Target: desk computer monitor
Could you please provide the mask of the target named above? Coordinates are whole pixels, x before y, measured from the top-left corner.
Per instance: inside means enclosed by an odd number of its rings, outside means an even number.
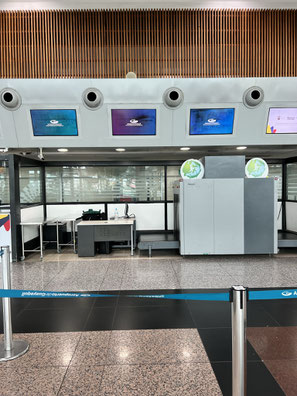
[[[127,218],[129,218],[129,213],[128,215],[129,207],[128,203],[125,203],[124,217]]]

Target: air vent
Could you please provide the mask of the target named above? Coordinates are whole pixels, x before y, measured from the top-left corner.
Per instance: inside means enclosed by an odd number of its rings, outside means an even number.
[[[9,88],[5,88],[0,92],[1,104],[2,106],[8,110],[17,110],[21,105],[21,98],[19,94],[13,89]]]
[[[261,104],[264,99],[264,91],[259,87],[252,87],[245,91],[245,92],[243,96],[243,102],[246,106],[250,108],[254,108]]]
[[[166,107],[172,109],[180,107],[182,105],[184,98],[183,92],[178,88],[170,88],[166,90],[163,96],[163,102]]]
[[[94,88],[87,88],[89,89],[85,90],[82,96],[83,103],[88,109],[92,110],[96,110],[102,106],[103,102],[103,96],[101,92],[98,89]]]

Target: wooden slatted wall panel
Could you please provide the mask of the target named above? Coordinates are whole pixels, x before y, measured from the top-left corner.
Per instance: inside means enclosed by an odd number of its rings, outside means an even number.
[[[129,10],[114,10],[112,11],[34,11],[0,12],[0,78],[123,78],[128,71],[133,71],[140,77],[248,77],[297,76],[296,51],[296,21],[297,12],[293,10]]]

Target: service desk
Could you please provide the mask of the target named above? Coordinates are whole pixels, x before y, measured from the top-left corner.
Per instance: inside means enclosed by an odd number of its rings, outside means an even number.
[[[122,218],[124,219],[112,220],[83,221],[77,224],[78,236],[78,256],[83,257],[88,257],[95,256],[96,251],[95,248],[95,242],[122,242],[126,241],[130,242],[131,254],[133,256],[136,237],[136,218]]]

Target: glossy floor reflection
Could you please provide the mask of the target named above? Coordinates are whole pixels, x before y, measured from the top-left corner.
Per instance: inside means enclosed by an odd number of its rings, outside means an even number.
[[[180,395],[193,396],[198,394],[204,396],[212,395],[217,396],[222,394],[198,333],[196,329],[178,329],[176,330],[160,330],[154,331],[146,330],[63,333],[47,333],[19,334],[18,338],[26,339],[30,344],[29,352],[25,355],[16,360],[0,364],[1,388],[1,394],[6,396],[15,395],[68,395],[136,395]]]
[[[23,361],[1,365],[1,378],[5,378],[3,389],[11,389],[5,395],[18,394],[17,383],[22,394],[37,395],[43,381],[48,377],[48,385],[44,387],[42,395],[140,395],[217,395],[231,396],[231,319],[229,303],[218,302],[168,300],[126,297],[135,294],[193,293],[198,292],[227,291],[233,284],[243,284],[250,287],[293,287],[297,285],[297,263],[295,255],[261,256],[181,257],[176,254],[156,254],[152,259],[138,253],[132,259],[126,251],[116,251],[111,254],[88,259],[79,258],[70,251],[65,250],[60,255],[48,250],[42,263],[37,255],[29,256],[25,262],[12,264],[12,279],[14,288],[40,290],[85,291],[102,291],[113,296],[109,298],[59,299],[14,299],[12,303],[13,325],[15,333],[26,333],[21,337],[28,337],[34,347]],[[295,342],[293,330],[297,323],[297,301],[265,301],[248,303],[248,324],[254,333],[249,333],[248,354],[248,396],[274,396],[296,394],[295,371],[295,347],[278,347],[274,336],[286,326],[286,339]],[[271,344],[275,347],[266,349],[262,346]],[[29,379],[22,382],[24,376]],[[3,332],[1,318],[0,327]]]
[[[297,283],[297,267],[296,256],[282,254],[278,256],[202,256],[182,258],[178,255],[165,256],[161,254],[150,259],[136,252],[134,257],[129,256],[125,250],[114,251],[111,255],[100,255],[93,258],[80,258],[71,251],[66,250],[61,254],[55,253],[51,250],[46,252],[44,261],[40,262],[39,256],[35,254],[28,257],[25,262],[14,263],[12,267],[12,280],[13,288],[61,291],[100,290],[133,290],[156,289],[205,288],[228,288],[235,284],[242,284],[249,287],[294,287]]]
[[[295,396],[297,393],[297,371],[296,367],[297,359],[297,327],[294,326],[290,327],[268,327],[248,328],[248,339],[255,349],[266,366],[277,381],[287,396]]]
[[[67,394],[69,388],[76,377],[79,384],[78,389],[90,381],[94,383],[103,376],[100,366],[108,366],[104,371],[106,375],[106,394],[117,395],[115,389],[121,389],[122,395],[132,392],[126,379],[130,378],[132,383],[136,380],[135,387],[140,386],[137,379],[150,374],[155,387],[158,381],[166,382],[166,375],[159,373],[161,365],[165,369],[184,373],[192,379],[190,372],[205,369],[205,365],[210,363],[223,395],[231,396],[231,308],[228,302],[189,301],[132,297],[133,293],[137,295],[158,294],[211,292],[226,291],[223,289],[169,289],[165,290],[109,291],[111,298],[57,299],[16,299],[12,300],[13,323],[16,337],[24,337],[17,333],[23,333],[41,351],[30,357],[30,353],[21,359],[34,361],[32,371],[42,367],[41,378],[47,373],[47,364],[54,360],[59,367],[69,366],[63,394]],[[248,326],[252,328],[249,334],[248,353],[248,396],[273,396],[284,395],[282,380],[294,387],[296,383],[292,382],[295,367],[288,362],[296,361],[296,327],[289,324],[297,323],[297,300],[253,302],[248,303]],[[14,374],[11,370],[11,363],[6,365],[7,375],[12,375],[13,381],[18,381],[24,370],[16,361],[17,370]],[[292,374],[290,381],[286,381],[285,372],[281,370],[277,360],[281,360]],[[48,374],[52,378],[57,379],[63,371],[52,370]],[[282,340],[285,337],[290,346],[277,345],[275,339]],[[77,367],[84,361],[84,368],[80,371]],[[80,372],[86,372],[84,378],[77,377]],[[196,395],[189,390],[185,390],[185,394]],[[114,384],[111,388],[107,388],[107,383]],[[44,333],[44,342],[40,333]],[[176,389],[181,389],[175,382]]]

